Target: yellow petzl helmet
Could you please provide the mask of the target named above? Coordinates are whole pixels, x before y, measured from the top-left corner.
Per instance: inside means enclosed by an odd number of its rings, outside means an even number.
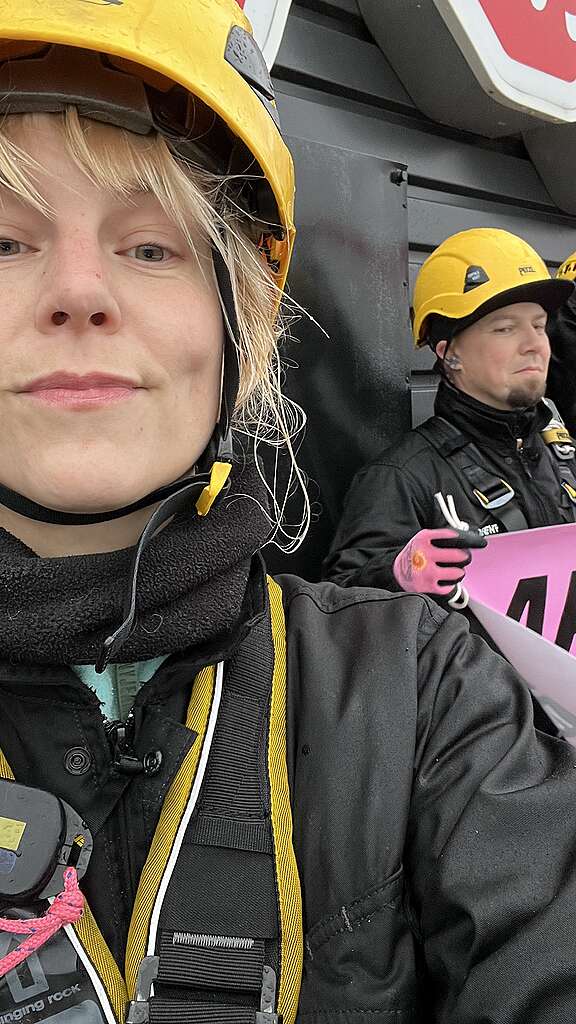
[[[576,281],[576,251],[570,255],[558,269],[556,277],[562,279],[566,279],[572,281]]]
[[[81,114],[144,134],[157,129],[166,139],[175,153],[217,172],[237,176],[239,192],[235,200],[255,221],[264,251],[280,286],[284,284],[293,242],[293,164],[280,133],[272,83],[264,59],[252,36],[250,24],[235,0],[52,0],[0,0],[0,113],[55,112],[73,104]]]
[[[416,346],[427,344],[427,318],[434,313],[455,321],[471,317],[477,319],[505,305],[523,302],[537,302],[550,313],[563,304],[572,292],[574,285],[567,279],[552,279],[544,262],[535,250],[518,236],[500,229],[474,228],[453,235],[439,245],[423,264],[416,281],[413,302],[413,333]]]

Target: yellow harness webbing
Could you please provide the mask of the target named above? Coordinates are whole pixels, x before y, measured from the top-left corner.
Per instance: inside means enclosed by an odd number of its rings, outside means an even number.
[[[270,721],[268,757],[271,797],[271,812],[279,901],[281,933],[281,964],[278,1009],[284,1024],[294,1024],[297,1013],[303,962],[303,932],[300,882],[292,840],[292,818],[287,768],[286,733],[286,632],[281,589],[269,576],[268,583],[274,651],[274,664]]]
[[[161,881],[163,877],[174,840],[192,788],[204,742],[214,692],[215,670],[212,665],[199,672],[194,685],[186,719],[186,727],[197,733],[198,737],[180,767],[165,799],[149,853],[144,866],[138,887],[128,936],[125,966],[128,992],[134,991],[139,964],[146,954],[151,915]]]

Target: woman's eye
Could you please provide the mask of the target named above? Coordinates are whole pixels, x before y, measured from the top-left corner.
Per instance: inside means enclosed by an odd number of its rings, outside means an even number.
[[[134,255],[136,259],[146,262],[160,262],[167,258],[169,258],[173,255],[172,251],[162,245],[151,243],[146,243],[134,247],[126,252],[129,255]]]
[[[29,249],[25,244],[12,239],[0,238],[0,257],[7,256],[13,256],[21,254]]]

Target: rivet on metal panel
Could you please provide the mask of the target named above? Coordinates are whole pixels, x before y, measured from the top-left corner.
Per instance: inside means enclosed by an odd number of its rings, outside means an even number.
[[[396,168],[390,174],[390,182],[398,186],[399,186],[407,182],[408,176],[406,169]]]

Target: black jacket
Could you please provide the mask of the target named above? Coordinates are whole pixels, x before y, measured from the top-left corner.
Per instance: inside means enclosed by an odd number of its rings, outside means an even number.
[[[306,953],[299,1022],[336,1024],[533,1024],[567,1024],[576,1018],[576,772],[571,747],[533,732],[528,694],[512,670],[469,632],[464,618],[446,614],[424,597],[319,584],[281,577],[287,623],[288,751],[296,850],[303,888]],[[83,888],[119,964],[137,881],[163,798],[181,758],[195,738],[182,725],[191,680],[200,665],[228,656],[265,611],[266,593],[259,564],[254,567],[243,627],[212,649],[171,656],[136,699],[132,741],[135,754],[162,751],[159,772],[122,779],[111,772],[112,753],[96,698],[71,671],[0,664],[0,743],[19,780],[56,792],[92,820],[103,820]],[[89,772],[73,774],[81,762],[66,755],[82,747],[91,761]]]
[[[547,324],[547,332],[550,340],[552,355],[549,367],[547,392],[556,404],[570,432],[576,435],[576,299],[572,297],[555,313],[550,315]]]
[[[341,521],[324,568],[324,576],[343,585],[355,584],[399,589],[392,571],[394,560],[406,543],[421,529],[445,527],[446,522],[434,498],[435,492],[453,495],[459,517],[474,527],[501,530],[493,514],[483,509],[465,484],[457,468],[441,455],[416,429],[411,431],[358,473],[349,489]],[[573,521],[573,512],[561,510],[561,481],[554,456],[549,453],[539,433],[551,419],[551,412],[543,402],[527,412],[498,412],[442,382],[436,398],[435,413],[447,420],[473,441],[481,456],[484,468],[507,481],[514,489],[528,526],[533,528]]]

